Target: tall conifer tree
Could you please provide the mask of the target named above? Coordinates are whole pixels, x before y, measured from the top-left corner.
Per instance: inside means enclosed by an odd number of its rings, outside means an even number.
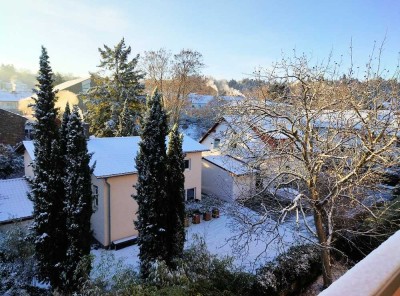
[[[169,134],[169,139],[167,155],[167,188],[168,212],[167,241],[168,251],[167,264],[172,267],[174,267],[174,259],[182,256],[185,238],[184,221],[185,210],[184,199],[184,183],[185,179],[184,174],[184,158],[185,156],[182,149],[183,137],[179,132],[177,124],[176,123]]]
[[[96,136],[101,137],[118,136],[132,136],[137,131],[130,125],[135,124],[134,120],[142,110],[144,106],[142,99],[144,85],[141,81],[144,77],[144,73],[137,69],[139,58],[139,54],[131,59],[131,47],[126,45],[123,38],[119,43],[112,48],[104,44],[104,49],[99,48],[101,58],[99,67],[100,71],[92,74],[92,86],[86,94],[82,96],[86,105],[87,111],[85,119],[90,125],[90,132]],[[121,121],[119,116],[124,108],[125,105],[125,117],[130,117],[129,126],[124,126],[127,121]]]
[[[66,232],[65,234],[68,239],[68,245],[66,253],[66,259],[64,263],[64,291],[71,293],[78,292],[81,284],[88,276],[89,270],[81,269],[77,271],[77,267],[82,258],[90,253],[90,243],[91,239],[90,220],[92,213],[92,204],[91,175],[93,170],[89,164],[91,156],[88,152],[86,139],[84,131],[77,106],[74,106],[72,112],[68,117],[64,116],[63,125],[61,126],[66,126],[65,141],[66,145],[64,186],[65,184],[66,198],[64,204],[64,214],[66,218]]]
[[[137,194],[135,197],[139,207],[138,212],[138,219],[135,223],[136,227],[139,232],[138,243],[140,251],[139,256],[141,263],[140,269],[142,278],[147,278],[152,263],[157,260],[165,260],[167,253],[166,235],[167,221],[167,211],[168,205],[166,189],[166,146],[165,141],[167,133],[167,116],[161,103],[162,99],[156,88],[151,98],[148,98],[147,109],[143,121],[141,133],[141,141],[139,144],[139,150],[136,160],[136,165],[138,172],[138,181],[136,186]]]
[[[65,224],[65,218],[63,215],[63,199],[65,195],[62,177],[59,172],[63,170],[63,161],[60,155],[60,147],[58,129],[56,121],[58,111],[55,107],[56,98],[53,89],[53,74],[46,49],[42,46],[42,52],[40,58],[40,66],[38,78],[38,90],[35,91],[37,95],[34,106],[35,116],[37,120],[34,125],[35,130],[34,149],[35,158],[33,166],[34,174],[31,197],[34,204],[34,222],[33,227],[35,231],[35,246],[36,256],[38,261],[39,279],[46,282],[50,282],[53,289],[57,289],[62,286],[62,281],[60,277],[62,270],[62,263],[65,259],[66,249]]]

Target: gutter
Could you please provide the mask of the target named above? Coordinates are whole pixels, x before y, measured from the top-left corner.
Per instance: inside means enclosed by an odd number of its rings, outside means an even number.
[[[107,186],[107,197],[108,219],[107,231],[108,235],[108,247],[110,247],[111,243],[111,186],[109,182],[108,184],[108,180],[107,176],[104,180]]]

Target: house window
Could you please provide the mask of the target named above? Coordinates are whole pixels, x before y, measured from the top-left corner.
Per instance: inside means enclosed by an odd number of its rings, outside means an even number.
[[[196,196],[195,191],[196,191],[195,189],[197,188],[190,188],[192,189],[187,189],[186,192],[186,199],[187,201],[192,200],[194,200]]]
[[[191,162],[190,159],[185,159],[184,162],[184,167],[185,171],[186,169],[190,170],[191,166]]]
[[[219,147],[220,145],[220,139],[216,139],[218,138],[214,139],[214,144],[213,148],[215,149]]]
[[[92,190],[93,194],[92,205],[94,210],[97,210],[98,206],[98,186],[94,185],[93,186],[93,192]]]

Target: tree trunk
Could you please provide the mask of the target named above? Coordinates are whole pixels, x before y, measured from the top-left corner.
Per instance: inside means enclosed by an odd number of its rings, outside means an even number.
[[[319,209],[315,208],[314,211],[314,220],[318,238],[318,240],[321,246],[321,252],[322,268],[324,288],[329,287],[332,283],[332,271],[330,263],[330,252],[329,247],[327,243],[326,235],[324,230],[322,217],[321,213]]]

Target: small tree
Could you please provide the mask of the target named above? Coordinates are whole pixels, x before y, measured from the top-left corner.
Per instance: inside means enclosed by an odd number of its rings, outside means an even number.
[[[185,156],[182,150],[183,135],[179,134],[178,126],[175,124],[169,135],[169,139],[167,157],[167,186],[168,220],[167,237],[168,251],[167,264],[171,266],[173,265],[173,260],[182,256],[185,239],[184,222],[185,209],[184,200],[185,195],[184,192],[184,183],[185,179],[184,174],[184,158]]]
[[[86,94],[82,96],[87,108],[85,119],[90,125],[90,132],[96,136],[100,137],[121,135],[126,136],[134,135],[135,130],[119,126],[125,122],[120,122],[120,115],[125,106],[125,112],[130,119],[130,124],[135,121],[143,106],[141,99],[142,93],[144,86],[141,82],[144,76],[142,72],[136,69],[139,57],[138,55],[132,59],[128,59],[131,52],[131,46],[126,47],[124,38],[113,49],[105,45],[103,49],[99,48],[101,59],[99,67],[102,69],[96,73],[92,73],[92,77],[93,85]]]
[[[92,212],[91,174],[93,170],[89,164],[91,156],[88,152],[85,134],[80,117],[78,107],[74,106],[72,113],[67,116],[64,114],[63,126],[66,126],[65,141],[66,145],[65,162],[65,175],[63,179],[65,185],[66,197],[63,210],[66,220],[66,231],[65,235],[68,240],[68,246],[66,252],[66,258],[63,264],[63,274],[64,282],[63,291],[72,293],[79,291],[79,287],[88,277],[90,270],[79,269],[77,268],[84,256],[89,255],[91,239],[90,220]],[[69,112],[68,104],[66,110]]]
[[[151,264],[158,260],[164,260],[168,253],[166,241],[167,236],[166,232],[167,224],[168,203],[166,189],[166,147],[165,140],[167,133],[167,117],[161,103],[162,98],[156,89],[153,94],[148,100],[147,105],[147,109],[143,121],[141,133],[141,141],[139,144],[139,150],[136,160],[136,166],[138,173],[138,181],[136,187],[137,193],[134,197],[138,204],[138,220],[134,222],[139,233],[138,242],[140,251],[139,256],[141,263],[140,269],[142,278],[147,278],[150,270]]]
[[[34,147],[34,151],[35,157],[33,166],[34,174],[31,197],[34,204],[34,220],[33,227],[35,231],[35,253],[38,261],[39,279],[46,282],[50,282],[53,289],[61,288],[63,283],[60,277],[62,270],[62,263],[65,259],[67,242],[65,234],[65,218],[63,212],[65,192],[61,173],[64,165],[63,160],[59,153],[60,150],[58,128],[56,121],[58,111],[55,107],[56,98],[53,89],[53,73],[49,63],[49,57],[45,48],[42,46],[42,53],[40,59],[40,68],[38,78],[38,90],[35,90],[37,96],[34,107],[35,115],[37,120],[34,125],[35,132]]]
[[[201,69],[204,67],[202,54],[198,51],[187,49],[183,49],[178,53],[172,56],[170,52],[164,49],[160,49],[157,51],[149,51],[145,52],[143,60],[143,67],[147,75],[148,80],[145,83],[152,89],[156,86],[162,94],[164,106],[170,116],[172,124],[178,123],[182,110],[187,103],[187,98],[189,94],[197,89],[206,82],[201,77]]]

